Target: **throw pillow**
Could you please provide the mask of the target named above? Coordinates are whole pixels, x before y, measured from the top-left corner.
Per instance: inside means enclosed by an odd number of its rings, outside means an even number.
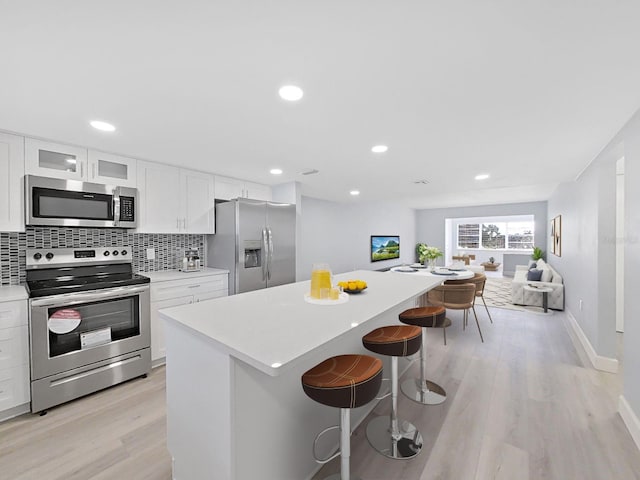
[[[551,282],[553,276],[553,272],[552,271],[550,268],[543,268],[542,271],[541,281],[544,282]]]
[[[527,272],[527,280],[530,281],[540,281],[542,276],[543,272],[544,271],[536,269],[532,269]]]
[[[543,259],[539,259],[536,261],[538,269],[539,268],[543,268],[542,267],[547,264],[546,263]]]
[[[537,263],[536,262],[532,262],[529,266],[529,270],[534,269],[538,268],[537,267]]]

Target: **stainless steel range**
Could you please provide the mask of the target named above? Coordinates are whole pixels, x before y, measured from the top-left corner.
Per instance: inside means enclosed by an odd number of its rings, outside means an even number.
[[[26,263],[30,310],[31,398],[31,411],[37,412],[138,376],[146,375],[151,368],[150,345],[150,307],[149,278],[132,273],[132,256],[128,247],[67,249],[27,249]]]

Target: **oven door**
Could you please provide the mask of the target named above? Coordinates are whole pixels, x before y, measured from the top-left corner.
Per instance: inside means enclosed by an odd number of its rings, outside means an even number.
[[[149,314],[150,302],[149,285],[143,285],[82,292],[31,299],[30,319],[31,367],[32,380],[38,379],[145,348],[150,347]]]

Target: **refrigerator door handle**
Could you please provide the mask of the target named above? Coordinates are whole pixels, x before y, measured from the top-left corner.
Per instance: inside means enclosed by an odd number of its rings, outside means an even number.
[[[262,280],[266,282],[267,276],[267,264],[269,256],[268,251],[269,253],[268,242],[268,236],[267,229],[263,227],[262,232],[263,255],[262,262]]]
[[[271,280],[271,272],[273,256],[273,235],[271,230],[270,227],[267,227],[268,237],[268,255],[267,276],[267,280]]]

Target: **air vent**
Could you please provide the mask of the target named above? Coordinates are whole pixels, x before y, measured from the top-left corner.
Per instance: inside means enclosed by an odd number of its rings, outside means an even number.
[[[428,180],[424,179],[420,180],[417,180],[412,183],[419,185],[422,184],[422,185],[426,185],[430,183]]]
[[[319,170],[315,169],[308,169],[301,172],[302,175],[313,175],[319,173]]]

